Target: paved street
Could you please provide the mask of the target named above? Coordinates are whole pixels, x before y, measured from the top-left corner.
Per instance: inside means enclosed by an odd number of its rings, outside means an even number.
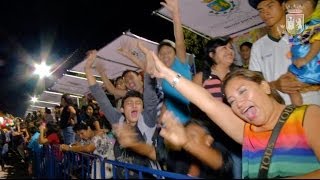
[[[8,171],[3,171],[1,168],[0,175],[0,179],[6,179],[8,175]],[[8,166],[5,168],[13,168],[13,166]]]
[[[8,164],[5,168],[7,169],[4,171],[1,170],[0,173],[0,179],[30,179],[30,177],[26,175],[25,171],[26,171],[21,165],[17,165],[16,167],[9,165]]]
[[[21,162],[21,160],[16,158],[16,156],[13,156],[9,155],[9,160],[5,166],[5,171],[2,170],[0,166],[0,179],[31,179],[31,177],[27,175],[27,168],[25,164]]]

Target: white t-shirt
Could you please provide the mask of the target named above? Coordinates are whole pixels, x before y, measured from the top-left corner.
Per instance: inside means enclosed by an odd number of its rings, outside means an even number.
[[[255,71],[261,71],[263,74],[266,80],[270,82],[278,79],[282,75],[286,73],[291,62],[287,55],[290,50],[290,46],[287,35],[284,36],[278,41],[269,37],[267,34],[254,43],[252,47],[249,65],[249,69]],[[304,104],[315,104],[320,105],[320,91],[313,91],[311,92],[303,93],[303,100]],[[290,97],[286,94],[282,93],[278,91],[284,99],[286,104],[291,104]]]

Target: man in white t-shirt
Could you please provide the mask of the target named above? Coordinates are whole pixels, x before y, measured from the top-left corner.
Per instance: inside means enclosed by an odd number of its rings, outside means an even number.
[[[282,6],[283,0],[249,0],[249,4],[254,8],[258,10],[260,18],[264,21],[267,27],[269,27],[268,34],[264,36],[255,42],[252,47],[250,60],[249,67],[250,70],[258,71],[262,72],[267,81],[269,81],[271,86],[279,91],[281,96],[284,98],[286,104],[291,104],[288,94],[298,91],[306,84],[293,80],[293,75],[288,73],[288,66],[292,63],[287,54],[290,52],[290,46],[287,35],[284,35],[285,29],[285,8],[286,7]],[[302,94],[304,104],[315,104],[320,105],[320,91],[314,91]]]

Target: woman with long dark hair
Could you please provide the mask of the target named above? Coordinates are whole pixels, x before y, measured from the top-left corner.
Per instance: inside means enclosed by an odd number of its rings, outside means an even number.
[[[61,106],[63,106],[63,108],[60,119],[60,127],[62,130],[64,141],[65,144],[71,144],[75,142],[75,134],[73,130],[73,127],[76,122],[76,109],[74,108],[74,104],[69,94],[63,94],[63,96],[61,98]]]
[[[206,56],[204,63],[203,70],[197,73],[192,81],[200,85],[204,88],[214,97],[222,102],[227,103],[224,93],[222,92],[223,80],[228,73],[239,68],[233,64],[235,55],[235,52],[231,43],[231,38],[227,37],[218,37],[208,41],[204,51]],[[241,146],[233,140],[227,135],[215,124],[211,122],[211,131],[213,132],[215,140],[220,142],[222,144],[231,152],[234,162],[234,178],[241,178]],[[191,106],[193,109],[193,116],[200,119],[209,119],[205,113],[204,113],[195,106]]]
[[[53,123],[49,123],[47,124],[42,124],[39,128],[40,132],[39,141],[40,144],[49,144],[51,145],[56,144],[60,144],[62,140],[61,134],[60,134],[58,125]]]

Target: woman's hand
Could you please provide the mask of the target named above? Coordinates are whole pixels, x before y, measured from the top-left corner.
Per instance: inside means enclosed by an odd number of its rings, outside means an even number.
[[[163,78],[165,75],[166,70],[168,69],[159,59],[152,51],[148,49],[140,42],[138,42],[138,46],[142,51],[145,54],[146,58],[146,72],[150,74],[152,77]]]
[[[160,2],[160,4],[164,6],[166,8],[172,13],[178,12],[179,8],[178,4],[178,0],[165,0],[165,2]]]

